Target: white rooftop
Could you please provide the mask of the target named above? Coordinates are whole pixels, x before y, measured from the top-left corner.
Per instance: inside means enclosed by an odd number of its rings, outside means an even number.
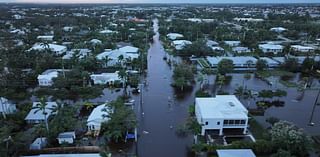
[[[216,65],[223,59],[228,59],[232,60],[234,65],[240,65],[247,64],[248,61],[252,61],[250,62],[255,63],[257,62],[257,59],[253,57],[249,56],[238,56],[236,57],[207,57],[208,62],[212,65]]]
[[[171,33],[167,34],[167,37],[172,40],[174,40],[178,38],[182,38],[185,37],[181,34],[177,33]]]
[[[57,52],[62,53],[67,50],[67,47],[63,45],[52,44],[48,44],[48,49],[49,49],[54,52]],[[30,50],[36,50],[41,51],[45,50],[47,45],[38,43],[34,45],[33,46]]]
[[[212,119],[210,118],[219,119],[247,119],[248,117],[247,115],[248,111],[236,97],[235,95],[218,95],[215,97],[201,98],[197,98],[195,99],[196,103],[196,105],[198,105],[200,113],[202,118],[207,119]]]
[[[218,156],[219,157],[256,157],[256,156],[251,149],[218,149],[217,151],[216,149]]]
[[[121,51],[127,53],[138,53],[138,49],[139,50],[137,47],[129,46],[125,46],[121,48],[118,49]]]
[[[103,105],[100,105],[95,108],[94,109],[89,116],[87,120],[87,125],[99,125],[103,122],[108,121],[109,118],[105,116],[109,115],[107,111],[102,111],[104,110],[108,110],[108,107],[107,109],[106,104],[101,104]]]
[[[259,48],[268,49],[279,49],[277,50],[283,49],[283,46],[282,45],[272,44],[259,44]]]
[[[35,107],[39,104],[41,103],[39,102],[33,102],[33,106],[32,104],[33,110],[32,108],[26,117],[25,120],[45,120],[44,117],[45,115],[47,119],[52,113],[53,107],[54,109],[57,105],[57,103],[55,102],[46,102],[46,106],[44,111],[48,114],[44,115],[42,110],[40,110],[37,112],[35,112],[39,109],[35,108],[33,107]]]

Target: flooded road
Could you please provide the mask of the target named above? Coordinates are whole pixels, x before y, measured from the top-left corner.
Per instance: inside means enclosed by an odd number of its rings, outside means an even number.
[[[148,55],[148,71],[146,79],[146,84],[142,92],[143,100],[142,106],[140,107],[139,126],[138,132],[139,136],[138,145],[138,156],[143,157],[187,157],[187,146],[191,146],[192,142],[192,137],[188,137],[180,138],[174,133],[177,126],[184,123],[188,115],[188,106],[193,103],[194,99],[193,95],[194,91],[190,92],[183,100],[176,100],[174,97],[174,90],[171,86],[172,70],[163,59],[165,53],[160,41],[159,42],[158,21],[154,19],[153,23],[154,23],[153,27],[156,34],[154,37],[154,41],[149,50]],[[169,106],[168,98],[172,101]]]

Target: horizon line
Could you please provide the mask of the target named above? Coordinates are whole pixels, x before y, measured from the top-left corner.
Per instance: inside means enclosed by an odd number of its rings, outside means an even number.
[[[205,2],[206,3],[196,2],[191,2],[187,3],[181,2],[172,3],[158,2],[154,3],[150,2],[146,3],[144,2],[138,3],[140,2],[134,2],[114,3],[102,2],[104,3],[99,2],[95,3],[96,2],[68,2],[64,3],[58,2],[0,2],[0,4],[110,4],[108,5],[113,4],[160,4],[164,5],[187,4],[320,4],[320,2],[266,2],[254,2],[256,3],[248,2],[242,2],[238,3],[230,2],[227,3],[223,2],[224,3],[216,2],[211,3]]]

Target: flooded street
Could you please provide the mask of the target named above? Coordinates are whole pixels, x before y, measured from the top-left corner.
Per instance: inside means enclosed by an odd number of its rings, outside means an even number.
[[[154,41],[149,50],[148,57],[148,71],[146,79],[146,85],[142,93],[143,97],[143,103],[140,109],[139,127],[138,156],[145,157],[187,157],[187,146],[191,146],[192,142],[192,137],[179,138],[175,133],[176,127],[184,122],[188,115],[188,105],[194,102],[193,92],[188,93],[191,95],[186,96],[184,100],[177,100],[173,98],[174,94],[174,90],[171,86],[172,69],[168,65],[163,59],[165,53],[159,40],[158,25],[158,21],[154,19],[154,23],[153,27],[156,34],[154,37]],[[168,99],[172,100],[170,106]]]

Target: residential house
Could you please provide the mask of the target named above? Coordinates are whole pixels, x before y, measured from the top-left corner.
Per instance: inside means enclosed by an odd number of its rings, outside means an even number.
[[[140,56],[139,55],[138,53],[127,52],[123,52],[128,49],[127,48],[123,48],[121,52],[119,49],[112,50],[108,50],[99,54],[96,56],[97,60],[104,61],[107,57],[108,59],[107,63],[103,65],[105,67],[110,66],[114,66],[118,64],[122,65],[125,60],[130,59],[128,60],[136,59]],[[122,54],[124,60],[122,61],[119,60],[119,58]],[[130,50],[129,49],[127,50],[131,51],[134,49]]]
[[[170,33],[166,35],[168,39],[169,38],[170,40],[174,40],[185,37],[181,34],[177,33]]]
[[[98,39],[93,39],[89,41],[92,45],[98,45],[102,44],[102,41]]]
[[[174,46],[176,50],[181,50],[187,45],[193,44],[191,43],[193,42],[186,40],[175,40],[173,41],[172,42],[172,46]]]
[[[274,44],[268,43],[266,44],[259,44],[258,46],[260,50],[264,53],[270,53],[277,54],[282,52],[283,50],[283,46],[281,45]]]
[[[235,95],[217,95],[216,97],[198,98],[195,99],[195,112],[197,121],[201,126],[201,135],[205,135],[207,133],[212,132],[216,132],[219,136],[223,135],[225,130],[239,130],[245,135],[247,131],[248,121],[248,111],[236,97]]]
[[[280,66],[280,63],[270,58],[266,57],[260,57],[259,59],[265,60],[269,68],[275,68]]]
[[[59,144],[67,143],[69,144],[73,144],[76,137],[76,135],[74,131],[70,131],[72,132],[64,132],[59,134],[57,138]]]
[[[43,41],[53,41],[54,37],[53,35],[43,35],[41,36],[37,36],[37,39]]]
[[[95,131],[99,132],[101,127],[101,124],[104,122],[106,122],[110,119],[106,116],[110,113],[107,112],[111,110],[105,105],[107,104],[102,104],[93,109],[93,110],[89,116],[87,120],[87,126],[89,131]]]
[[[225,44],[231,47],[235,47],[240,46],[241,42],[239,41],[224,41]]]
[[[93,82],[96,86],[97,84],[100,85],[106,85],[104,84],[111,85],[115,83],[113,82],[120,81],[121,83],[121,80],[118,73],[120,72],[117,71],[113,73],[108,73],[94,74],[90,75],[91,80],[93,80]]]
[[[59,73],[64,72],[70,71],[71,70],[61,69],[49,69],[45,71],[40,75],[38,75],[38,78],[37,76],[39,86],[52,86],[54,82],[53,83],[53,79],[58,77]]]
[[[220,44],[218,42],[211,40],[207,40],[206,43],[207,46],[210,47],[218,46]]]
[[[218,157],[256,157],[256,156],[252,150],[250,149],[216,149]]]
[[[16,112],[17,108],[16,110],[16,105],[12,103],[9,102],[9,100],[3,97],[0,97],[0,114],[6,114],[4,115],[9,114],[11,114],[15,112]]]
[[[316,49],[310,46],[295,45],[291,45],[291,49],[296,52],[308,53],[316,51],[314,50]]]
[[[89,49],[72,49],[71,51],[67,51],[66,53],[62,58],[62,59],[66,59],[67,60],[73,58],[71,57],[75,57],[79,59],[82,59],[88,56],[89,56],[92,51]]]
[[[239,54],[244,53],[249,53],[252,51],[247,47],[234,47],[233,46],[232,51]]]
[[[45,146],[46,148],[47,142],[47,138],[45,137],[41,137],[43,138],[36,138],[35,140],[29,147],[30,150],[40,150],[44,148]]]
[[[67,51],[67,47],[63,45],[51,44],[35,43],[37,44],[32,45],[34,46],[27,51],[31,51],[33,50],[40,51],[46,51],[47,49],[56,54],[56,55],[60,55],[66,52]]]
[[[280,27],[274,27],[270,29],[270,31],[277,32],[277,33],[281,33],[287,30],[286,28]]]
[[[240,68],[246,68],[255,67],[257,60],[256,58],[249,56],[239,56],[235,57],[206,57],[207,60],[211,66],[212,67],[216,69],[220,61],[224,59],[228,59],[233,61],[233,66],[234,64],[235,69]]]
[[[39,109],[35,108],[39,104],[41,103],[39,102],[33,102],[32,108],[29,112],[25,119],[27,122],[28,123],[33,124],[37,124],[42,122],[49,118],[52,115],[56,113],[53,113],[53,109],[58,106],[56,102],[46,102],[46,105],[44,111],[46,114],[43,113],[43,110],[36,111]]]

